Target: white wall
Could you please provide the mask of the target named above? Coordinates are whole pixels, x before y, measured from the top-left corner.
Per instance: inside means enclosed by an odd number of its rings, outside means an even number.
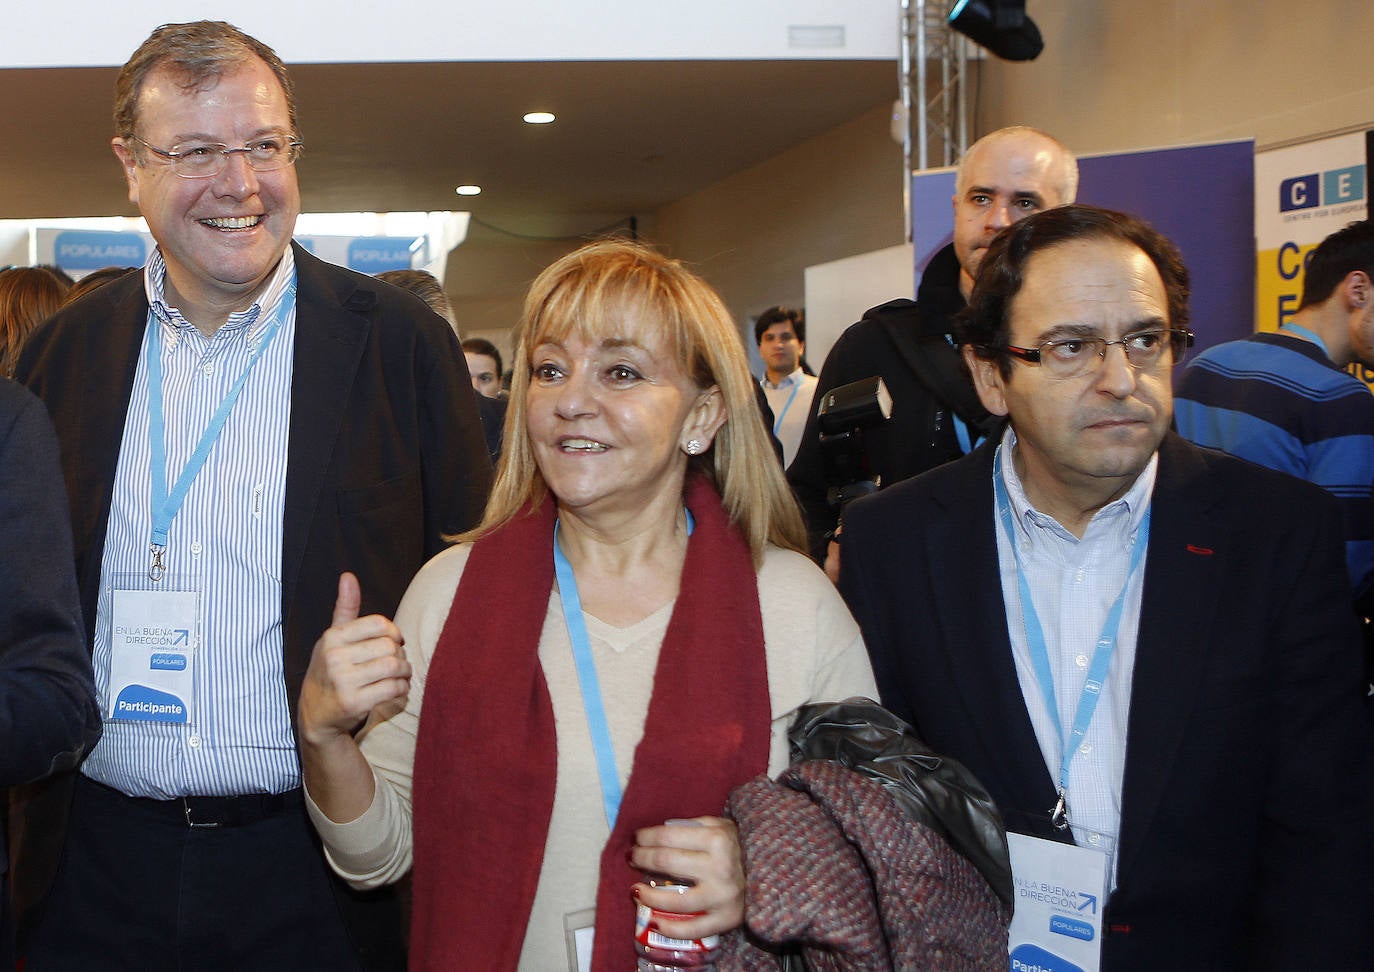
[[[913,246],[907,243],[811,267],[805,269],[807,358],[817,370],[844,329],[858,319],[864,310],[899,297],[914,298]]]

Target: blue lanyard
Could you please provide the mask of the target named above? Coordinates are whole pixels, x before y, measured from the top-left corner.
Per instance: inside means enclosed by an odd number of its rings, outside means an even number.
[[[1058,802],[1051,812],[1052,823],[1060,831],[1068,826],[1066,796],[1070,765],[1089,728],[1109,671],[1117,642],[1127,592],[1132,578],[1140,567],[1147,544],[1152,510],[1147,509],[1138,529],[1132,548],[1126,581],[1110,609],[1094,651],[1076,709],[1070,736],[1065,738],[1057,704],[1047,643],[1034,604],[1022,561],[1012,515],[1010,498],[1002,474],[1002,449],[998,448],[994,463],[994,482],[998,512],[1015,560],[1023,623],[1034,672],[1042,697],[1062,746],[1061,763],[1057,782]]]
[[[796,396],[801,384],[800,379],[793,384],[792,390],[781,412],[776,418],[773,428],[773,435],[777,438],[784,419]]]
[[[969,426],[951,406],[949,413],[953,423],[957,440],[963,454],[968,454],[982,438],[981,434],[976,436],[972,434]],[[954,343],[952,336],[947,334],[944,339],[953,347]]]
[[[166,453],[161,359],[161,323],[150,308],[149,315],[149,361],[148,365],[149,429],[152,521],[150,545],[152,561],[148,576],[155,581],[161,580],[165,572],[164,555],[171,523],[179,511],[192,484],[203,468],[213,447],[237,401],[250,374],[294,307],[296,289],[293,285],[286,293],[244,368],[212,416],[197,445],[169,493],[167,486]]]
[[[1329,358],[1330,354],[1326,344],[1320,336],[1306,327],[1289,322],[1280,326],[1280,330],[1284,330],[1304,338],[1314,344]]]
[[[962,451],[965,455],[971,451],[977,441],[981,440],[981,436],[975,438],[971,435],[969,425],[951,409],[950,414],[955,427],[956,436]]]
[[[611,738],[574,572],[558,542],[560,524],[556,520],[554,532],[554,566],[564,618],[571,645],[585,712],[597,765],[605,812],[609,828],[614,830],[623,794],[619,779]],[[687,516],[687,530],[689,537],[694,529],[694,521],[690,511],[685,511]]]

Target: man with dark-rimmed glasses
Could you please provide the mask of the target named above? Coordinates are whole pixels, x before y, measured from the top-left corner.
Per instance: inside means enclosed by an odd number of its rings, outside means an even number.
[[[1194,447],[1170,431],[1172,369],[1189,345],[1187,273],[1173,244],[1134,217],[1083,205],[1035,214],[999,234],[982,262],[960,333],[964,357],[985,407],[1010,421],[1006,433],[963,459],[854,504],[847,515],[841,588],[864,630],[883,702],[913,723],[929,745],[968,766],[988,788],[1007,822],[1018,895],[1010,948],[1023,965],[1113,970],[1351,968],[1367,965],[1371,925],[1370,733],[1361,708],[1361,651],[1344,579],[1339,510],[1331,498],[1309,484]]]
[[[411,575],[456,532],[476,524],[489,483],[489,465],[467,377],[451,329],[415,299],[375,280],[322,263],[290,243],[300,206],[296,172],[303,145],[290,76],[272,49],[226,23],[161,26],[135,53],[117,78],[113,150],[157,245],[143,272],[106,286],[59,314],[29,345],[17,375],[46,401],[61,439],[83,604],[105,719],[104,736],[73,782],[68,827],[23,807],[37,838],[18,847],[62,849],[62,863],[46,896],[43,861],[18,857],[14,866],[18,904],[28,905],[27,968],[339,969],[404,966],[396,924],[336,893],[306,815],[293,729],[294,705],[315,638],[330,625],[340,571],[360,577],[363,612],[393,613]],[[65,813],[67,799],[49,792],[50,805]]]

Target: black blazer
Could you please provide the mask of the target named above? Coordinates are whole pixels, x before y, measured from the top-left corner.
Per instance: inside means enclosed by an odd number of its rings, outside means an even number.
[[[463,357],[450,328],[416,298],[377,280],[322,262],[295,246],[298,286],[282,560],[282,595],[287,687],[293,708],[315,639],[330,625],[339,571],[354,570],[362,584],[362,613],[393,613],[417,568],[446,545],[443,536],[473,526],[480,518],[490,483],[490,464]],[[86,629],[93,632],[101,562],[118,455],[148,310],[142,274],[135,273],[105,286],[63,311],[29,340],[15,376],[46,401],[59,435],[71,510]]]
[[[57,442],[41,403],[17,384],[0,377],[0,787],[26,783],[58,770],[71,768],[100,735],[101,724],[79,610],[65,500],[60,477]],[[4,968],[14,968],[5,833],[0,828],[0,964]]]
[[[315,640],[330,625],[339,572],[353,570],[362,585],[361,613],[393,614],[410,580],[425,561],[445,547],[444,536],[474,526],[481,517],[492,473],[465,361],[449,326],[414,296],[375,279],[322,262],[293,243],[298,283],[282,558],[282,605],[285,680],[292,717]],[[59,313],[27,342],[16,375],[45,401],[57,429],[70,504],[77,572],[87,632],[94,632],[101,563],[118,456],[148,311],[143,274],[134,273],[104,286]],[[16,860],[16,910],[34,904],[52,878],[52,863],[37,864],[26,880]],[[35,840],[51,855],[62,843],[47,820],[47,832]]]
[[[1117,888],[1108,902],[1105,969],[1367,969],[1373,924],[1370,729],[1362,710],[1360,646],[1345,579],[1339,512],[1332,498],[1310,484],[1191,445],[1170,433],[1160,449],[1127,736]],[[913,722],[929,745],[964,763],[987,786],[1013,830],[1054,838],[1047,819],[1056,791],[1036,741],[1012,658],[997,558],[992,483],[993,442],[968,457],[853,504],[846,518],[840,587],[863,629],[884,704]]]

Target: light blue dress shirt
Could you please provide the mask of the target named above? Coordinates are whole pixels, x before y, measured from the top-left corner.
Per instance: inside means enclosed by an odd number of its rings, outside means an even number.
[[[88,776],[132,796],[165,799],[186,795],[231,795],[289,790],[301,784],[284,679],[281,604],[282,540],[295,323],[294,302],[258,363],[170,528],[166,556],[168,578],[189,577],[200,591],[201,642],[195,660],[191,724],[108,721],[101,741],[82,768]],[[264,291],[247,310],[234,314],[213,336],[205,337],[164,299],[165,263],[157,250],[144,268],[151,326],[160,327],[168,483],[176,479],[225,394],[247,365],[249,356],[296,281],[293,255],[289,247]],[[147,338],[145,333],[123,433],[102,562],[93,658],[98,693],[106,699],[111,667],[111,587],[123,575],[147,575],[151,524]]]
[[[1089,845],[1088,831],[1109,835],[1113,844],[1119,834],[1127,731],[1145,564],[1128,577],[1132,547],[1151,500],[1159,457],[1154,455],[1125,495],[1096,512],[1080,540],[1050,516],[1033,509],[1011,461],[1018,440],[1009,427],[1000,445],[1002,473],[1012,507],[1015,537],[1048,649],[1061,726],[1071,726],[1095,646],[1112,605],[1127,584],[1116,648],[1094,717],[1070,767],[1067,795],[1069,821],[1079,845]],[[1016,562],[1007,534],[998,517],[997,539],[1001,582],[1018,682],[1051,780],[1059,776],[1063,746],[1037,682],[1022,616]],[[1050,807],[1013,809],[1049,813]],[[1113,852],[1112,880],[1115,884],[1115,856]]]

